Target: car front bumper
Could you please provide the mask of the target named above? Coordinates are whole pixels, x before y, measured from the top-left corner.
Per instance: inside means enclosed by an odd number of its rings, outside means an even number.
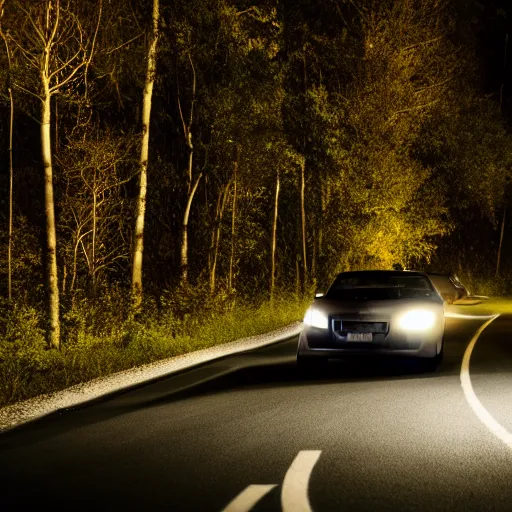
[[[299,338],[297,355],[305,357],[334,358],[340,358],[352,355],[390,355],[429,358],[435,357],[441,347],[444,331],[444,324],[436,326],[427,332],[407,332],[390,329],[386,335],[376,336],[373,342],[349,342],[334,336],[330,329],[319,329],[314,327],[304,326]]]

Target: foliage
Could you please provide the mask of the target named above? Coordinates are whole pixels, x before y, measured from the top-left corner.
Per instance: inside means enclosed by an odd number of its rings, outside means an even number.
[[[83,298],[75,303],[64,316],[64,342],[60,351],[48,350],[45,342],[42,315],[33,308],[15,306],[9,310],[2,304],[4,320],[1,325],[0,362],[0,406],[39,394],[52,392],[114,372],[195,350],[267,332],[301,319],[308,304],[289,296],[277,297],[273,304],[257,301],[249,305],[238,304],[222,296],[215,301],[210,298],[205,311],[198,307],[209,294],[205,289],[206,297],[198,293],[185,296],[174,296],[162,301],[158,310],[155,305],[145,305],[147,314],[135,320],[128,315],[129,304],[118,291],[114,290],[100,300]]]
[[[277,294],[297,294],[305,282],[324,289],[337,271],[402,266],[454,272],[476,289],[498,292],[510,291],[510,270],[504,262],[499,280],[495,274],[501,219],[505,219],[502,263],[510,253],[510,171],[512,167],[512,140],[495,97],[482,94],[474,45],[476,30],[469,8],[446,0],[347,0],[251,1],[201,0],[161,2],[160,39],[151,122],[144,255],[144,307],[135,318],[129,311],[130,254],[133,249],[133,206],[137,191],[136,165],[139,149],[134,133],[140,135],[146,52],[151,26],[151,1],[61,2],[63,30],[68,29],[69,45],[61,38],[48,63],[53,96],[50,129],[55,168],[58,280],[62,297],[63,352],[45,351],[40,344],[46,325],[43,271],[49,258],[45,236],[44,176],[39,135],[40,81],[38,62],[42,40],[50,36],[37,31],[49,2],[6,2],[1,27],[11,48],[11,66],[4,51],[0,52],[2,87],[15,82],[14,167],[13,303],[8,307],[0,347],[6,357],[1,370],[13,375],[19,370],[23,384],[10,384],[5,396],[28,396],[41,380],[54,373],[56,387],[209,343],[195,338],[199,325],[211,338],[221,319],[257,318],[258,329],[270,325],[259,308],[266,300],[274,262]],[[188,221],[189,282],[179,285],[185,213],[194,180],[200,178]],[[0,145],[7,150],[9,104],[4,90],[0,107]],[[7,288],[7,229],[0,229],[0,286]],[[280,185],[275,260],[272,253],[274,201],[278,177]],[[302,207],[305,215],[306,275],[302,276]],[[0,221],[6,227],[10,204],[1,200]],[[7,198],[8,181],[1,170],[0,187]],[[300,198],[304,170],[304,204]]]

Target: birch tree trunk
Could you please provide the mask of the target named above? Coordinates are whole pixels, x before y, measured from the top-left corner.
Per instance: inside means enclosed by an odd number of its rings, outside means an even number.
[[[180,98],[178,94],[178,105],[183,128],[183,132],[188,151],[188,158],[187,179],[188,183],[187,192],[187,202],[185,211],[183,216],[182,229],[182,237],[180,255],[180,284],[185,286],[188,282],[188,224],[191,206],[197,187],[202,176],[202,172],[193,184],[193,157],[194,155],[192,139],[192,127],[194,116],[194,110],[196,91],[196,73],[194,63],[191,54],[187,53],[192,72],[192,92],[191,105],[188,120],[186,123],[182,110]]]
[[[225,187],[223,192],[219,196],[217,204],[216,219],[214,229],[212,236],[212,251],[213,253],[211,258],[210,273],[210,292],[212,295],[215,291],[216,281],[216,271],[218,256],[220,242],[221,228],[223,216],[228,195],[230,186],[229,182]]]
[[[302,274],[301,291],[303,295],[306,291],[308,278],[307,253],[306,226],[305,199],[305,169],[306,161],[305,156],[302,156],[301,165],[300,190],[301,225],[302,245]]]
[[[61,9],[60,0],[47,0],[38,2],[13,2],[18,15],[26,17],[24,21],[13,25],[10,37],[20,51],[25,66],[38,75],[37,87],[31,87],[36,82],[29,81],[25,84],[13,82],[18,89],[40,101],[41,109],[40,129],[41,149],[44,173],[46,230],[47,240],[47,268],[46,277],[48,294],[49,322],[48,340],[51,347],[58,348],[60,344],[59,295],[57,265],[57,245],[55,212],[53,192],[53,178],[51,132],[51,98],[61,92],[63,88],[74,88],[80,81],[81,75],[80,71],[87,68],[92,59],[95,44],[89,45],[87,34],[77,15],[70,10],[70,4],[66,2],[66,8]],[[99,10],[97,32],[101,15],[101,1]],[[34,29],[28,36],[26,31]]]
[[[51,123],[51,98],[48,80],[43,71],[41,75],[44,91],[42,101],[41,124],[41,146],[44,171],[45,195],[46,228],[47,240],[47,276],[49,315],[50,322],[49,329],[49,341],[51,346],[59,349],[60,343],[59,300],[58,278],[57,269],[57,247],[55,217],[53,189],[53,170],[52,163],[50,121]]]
[[[202,177],[202,173],[200,173],[195,182],[188,195],[187,202],[183,218],[181,250],[181,284],[185,286],[188,282],[188,225],[191,207],[193,200],[199,184]]]
[[[274,199],[274,207],[272,229],[271,252],[271,268],[270,291],[270,301],[272,302],[274,299],[275,286],[276,266],[276,260],[275,256],[276,252],[276,238],[277,232],[278,210],[278,206],[280,187],[280,173],[277,169],[276,176],[276,183]]]
[[[9,138],[9,210],[8,243],[8,299],[10,303],[12,299],[12,265],[13,225],[13,134],[14,112],[14,105],[12,88],[10,86],[8,90],[10,102],[10,115]]]
[[[134,244],[132,266],[132,303],[135,310],[140,308],[142,301],[142,274],[144,231],[144,225],[146,205],[148,157],[149,149],[149,139],[152,99],[153,90],[156,73],[156,67],[157,51],[159,35],[159,0],[153,0],[152,27],[152,35],[147,56],[147,65],[144,90],[143,94],[142,117],[142,139],[139,163],[140,174],[139,177],[139,192],[137,200],[135,225],[134,234]]]
[[[97,227],[97,197],[96,174],[96,168],[94,174],[92,190],[93,194],[92,215],[92,234],[91,250],[90,273],[90,292],[94,297],[96,294],[96,249]]]

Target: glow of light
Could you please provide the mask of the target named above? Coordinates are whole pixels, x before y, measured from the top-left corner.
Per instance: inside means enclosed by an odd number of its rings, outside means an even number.
[[[306,313],[304,319],[304,324],[321,329],[328,329],[328,318],[325,314],[318,310],[314,308],[309,308]]]
[[[431,311],[423,309],[415,309],[410,311],[403,315],[400,319],[400,327],[405,330],[410,331],[420,331],[430,329],[434,325],[435,321],[435,314]]]

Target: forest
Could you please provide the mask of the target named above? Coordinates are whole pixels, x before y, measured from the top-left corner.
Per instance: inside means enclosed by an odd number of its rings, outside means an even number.
[[[512,271],[507,259],[512,252],[507,223],[512,163],[512,139],[507,118],[507,12],[466,0],[0,0],[0,225],[0,404],[192,349],[274,328],[298,320],[316,290],[324,290],[337,273],[345,270],[402,268],[456,273],[473,293],[510,294]],[[504,35],[495,47],[481,47],[489,33]]]

